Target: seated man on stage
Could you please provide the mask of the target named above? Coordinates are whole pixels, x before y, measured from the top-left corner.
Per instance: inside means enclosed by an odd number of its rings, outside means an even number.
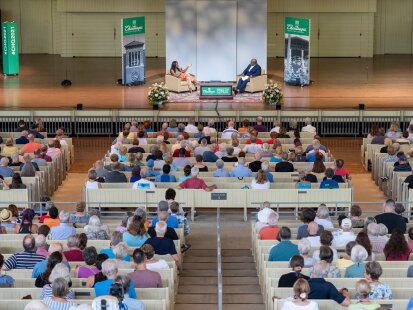
[[[253,77],[261,75],[261,69],[260,65],[257,64],[257,60],[255,59],[251,59],[251,62],[243,72],[242,77],[240,78],[234,91],[235,94],[244,92],[249,81],[250,81],[250,77]]]

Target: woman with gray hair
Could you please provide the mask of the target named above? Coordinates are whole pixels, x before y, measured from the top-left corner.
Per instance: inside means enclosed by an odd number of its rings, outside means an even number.
[[[351,258],[354,264],[351,266],[346,268],[345,274],[344,278],[362,278],[364,275],[365,266],[364,261],[368,258],[368,254],[366,250],[363,246],[359,245],[356,245],[352,248],[351,253]]]
[[[131,262],[123,260],[124,257],[128,255],[128,251],[129,251],[128,247],[124,242],[120,242],[115,246],[113,248],[113,252],[115,256],[114,260],[116,261],[119,270],[120,269],[128,269],[132,268]]]
[[[42,300],[49,308],[49,309],[68,310],[72,307],[78,306],[73,302],[68,300],[67,296],[69,292],[69,286],[67,280],[60,277],[55,279],[52,283],[51,288],[52,295],[47,297],[43,297]]]
[[[71,283],[70,272],[67,266],[66,266],[62,263],[58,263],[53,269],[48,279],[49,283],[53,283],[56,279],[61,278],[62,278],[67,282],[69,287],[71,287]],[[49,297],[53,297],[53,290],[52,285],[48,284],[47,284],[43,286],[43,288],[40,297],[42,300]],[[68,288],[64,297],[69,300],[74,299],[75,295],[73,290],[69,288]]]
[[[98,216],[94,215],[90,217],[88,225],[84,226],[84,231],[88,238],[88,240],[108,240],[109,238],[109,230],[107,226],[102,224]]]
[[[103,262],[102,267],[102,271],[103,275],[107,277],[107,280],[99,282],[94,284],[95,296],[97,297],[107,295],[109,295],[110,286],[111,286],[118,274],[118,267],[116,261],[112,259],[108,259]],[[131,282],[128,292],[129,297],[135,299],[136,299],[136,294],[134,285]]]
[[[110,247],[105,249],[100,250],[100,254],[106,254],[110,259],[114,259],[115,258],[114,247],[123,241],[122,240],[123,236],[121,232],[117,231],[114,231],[111,236],[110,243]],[[122,260],[127,261],[129,262],[131,258],[130,257],[129,255],[124,256],[126,257],[122,257]]]
[[[317,215],[314,221],[318,224],[323,226],[325,230],[326,229],[332,229],[335,227],[334,226],[330,218],[330,215],[328,207],[324,204],[320,204],[317,210]]]
[[[305,238],[303,238],[299,240],[298,245],[298,250],[301,256],[303,257],[304,261],[304,266],[307,267],[311,267],[313,266],[315,261],[313,257],[310,256],[311,246],[311,244],[309,240]]]

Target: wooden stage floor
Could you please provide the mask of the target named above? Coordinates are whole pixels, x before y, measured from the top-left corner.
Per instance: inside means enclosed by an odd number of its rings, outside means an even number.
[[[120,76],[120,58],[64,58],[54,55],[21,55],[21,74],[17,77],[2,78],[0,101],[0,108],[17,109],[40,109],[73,108],[78,103],[82,103],[85,109],[151,109],[145,100],[148,88],[152,83],[162,81],[165,70],[165,58],[147,58],[147,84],[143,86],[127,87],[116,85],[116,81]],[[284,91],[283,110],[302,109],[355,109],[358,103],[365,103],[367,109],[400,109],[411,108],[413,103],[413,55],[385,55],[372,58],[312,58],[311,63],[311,78],[314,82],[310,87],[302,87],[283,85],[283,59],[269,58],[268,65],[270,78],[282,84]],[[172,110],[214,110],[215,104],[209,103],[173,103],[164,105],[163,109]],[[220,105],[221,110],[258,110],[273,109],[262,104],[250,103],[229,103]],[[67,77],[74,83],[70,88],[62,88],[59,83]]]

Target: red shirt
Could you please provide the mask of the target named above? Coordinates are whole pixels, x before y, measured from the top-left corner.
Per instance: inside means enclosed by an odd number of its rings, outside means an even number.
[[[336,168],[335,173],[335,175],[348,178],[349,174],[349,171],[345,168]]]
[[[30,143],[25,144],[22,149],[24,153],[34,153],[34,151],[41,148],[41,145],[37,143],[33,142],[28,142]]]
[[[259,232],[259,239],[262,240],[275,240],[277,237],[279,231],[279,227],[275,226],[269,226],[262,228]]]
[[[173,157],[179,157],[179,149],[176,149],[173,154]],[[186,150],[185,153],[185,157],[191,157],[191,153],[190,152]]]
[[[407,250],[405,253],[400,253],[396,255],[392,254],[388,255],[385,254],[386,258],[386,261],[408,261],[409,259],[410,254],[410,250],[408,247]]]
[[[263,144],[263,141],[261,139],[257,138],[256,140],[256,144]],[[248,140],[247,139],[246,144],[251,144],[251,142],[252,141]]]
[[[73,250],[64,251],[63,253],[65,257],[68,262],[82,262],[84,261],[83,256],[83,254],[81,250],[75,249],[71,249]]]
[[[179,188],[180,187],[184,189],[204,189],[204,190],[208,187],[205,182],[197,177],[192,177],[188,179],[179,184]]]

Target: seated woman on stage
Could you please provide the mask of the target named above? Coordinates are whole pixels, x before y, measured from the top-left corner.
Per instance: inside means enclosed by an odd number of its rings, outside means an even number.
[[[186,67],[187,68],[182,68],[179,66],[177,61],[173,61],[170,70],[170,74],[178,78],[182,81],[186,81],[188,85],[190,92],[194,91],[193,90],[192,83],[194,86],[194,90],[196,87],[196,81],[194,77],[186,71],[193,65],[191,64]]]

